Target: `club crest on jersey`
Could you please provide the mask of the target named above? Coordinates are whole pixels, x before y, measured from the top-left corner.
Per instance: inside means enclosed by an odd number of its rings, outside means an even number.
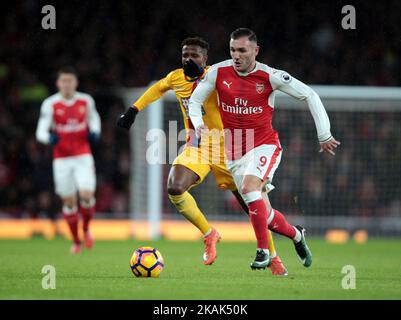
[[[265,90],[265,85],[262,83],[257,83],[256,86],[256,91],[258,94],[262,94]]]

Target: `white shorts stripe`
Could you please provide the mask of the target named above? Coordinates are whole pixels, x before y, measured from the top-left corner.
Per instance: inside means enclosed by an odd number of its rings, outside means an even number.
[[[251,175],[258,177],[263,181],[267,181],[266,187],[269,192],[275,187],[271,184],[275,172],[280,164],[282,151],[280,147],[276,145],[261,145],[251,150],[239,159],[232,161],[227,161],[226,165],[232,174],[238,190],[241,190],[241,186],[244,176]]]

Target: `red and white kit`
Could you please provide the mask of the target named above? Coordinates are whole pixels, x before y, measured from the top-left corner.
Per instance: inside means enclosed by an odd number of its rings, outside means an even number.
[[[233,66],[233,60],[230,59],[212,66],[192,94],[189,104],[189,115],[195,128],[203,125],[201,106],[214,89],[218,93],[218,103],[225,131],[225,149],[228,168],[232,173],[239,191],[242,179],[246,175],[258,176],[263,181],[268,180],[267,188],[270,190],[274,188],[271,184],[274,173],[280,163],[282,151],[277,131],[272,127],[275,95],[276,90],[286,93],[297,99],[306,101],[311,112],[316,126],[319,142],[326,142],[332,138],[329,119],[320,99],[314,90],[282,70],[277,70],[257,61],[254,70],[248,73],[238,73]]]
[[[39,120],[36,133],[37,140],[42,143],[47,144],[50,142],[50,129],[59,137],[59,142],[55,145],[53,153],[53,173],[56,193],[62,197],[72,196],[78,190],[96,191],[96,178],[94,162],[88,138],[89,131],[100,135],[101,129],[101,121],[93,99],[90,95],[80,92],[76,92],[72,98],[67,100],[62,97],[60,93],[55,94],[49,97],[42,103]]]

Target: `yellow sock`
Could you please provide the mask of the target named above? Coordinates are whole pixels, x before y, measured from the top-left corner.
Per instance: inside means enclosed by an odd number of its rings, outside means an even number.
[[[276,250],[274,244],[272,233],[269,229],[268,232],[268,247],[270,254],[270,255],[273,259],[277,254],[276,255]]]
[[[180,195],[168,195],[171,201],[182,215],[201,231],[205,235],[212,229],[205,217],[200,210],[197,205],[195,200],[188,191]]]

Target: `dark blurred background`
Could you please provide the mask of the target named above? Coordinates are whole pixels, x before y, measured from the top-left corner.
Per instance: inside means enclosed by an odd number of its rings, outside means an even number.
[[[73,1],[45,2],[28,0],[2,3],[0,24],[0,213],[16,217],[31,215],[44,215],[55,216],[60,207],[53,190],[50,148],[38,144],[35,140],[35,131],[41,102],[54,91],[55,74],[60,66],[74,65],[80,73],[80,90],[93,95],[102,120],[102,140],[94,149],[98,177],[97,210],[113,216],[124,216],[128,210],[129,156],[129,142],[127,134],[116,129],[115,120],[126,107],[114,91],[119,87],[147,86],[152,80],[161,78],[171,70],[180,66],[180,42],[187,36],[202,36],[210,43],[209,62],[214,63],[229,58],[228,41],[230,32],[241,25],[256,30],[261,48],[260,61],[287,71],[308,84],[384,86],[401,86],[401,24],[399,20],[401,1],[360,1],[349,3],[342,1],[166,1]],[[400,119],[399,113],[389,114],[376,113],[363,120],[357,112],[344,122],[339,115],[332,125],[342,138],[358,140],[367,145],[374,139],[387,142],[379,147],[365,148],[362,153],[352,145],[341,155],[332,180],[316,182],[316,177],[308,175],[307,167],[314,164],[308,161],[307,135],[297,134],[294,139],[283,136],[283,143],[289,147],[288,154],[303,160],[296,166],[287,167],[288,178],[296,176],[304,181],[302,187],[310,199],[308,211],[312,213],[332,194],[339,198],[337,207],[331,207],[331,211],[344,210],[343,206],[353,206],[356,196],[367,208],[359,208],[362,215],[387,212],[399,197],[401,174],[397,161],[401,160],[399,138],[394,136]],[[42,30],[41,25],[41,7],[46,4],[54,5],[57,13],[56,30]],[[343,30],[341,8],[346,4],[353,4],[357,10],[356,30]],[[289,113],[278,122],[281,128],[298,130]],[[360,181],[348,181],[347,174],[363,171]],[[331,190],[318,185],[335,181],[341,189]],[[371,158],[371,167],[365,167],[359,163]],[[392,120],[393,129],[387,129],[386,120]],[[296,190],[289,190],[288,198],[297,194]],[[282,198],[280,204],[290,203],[290,199]],[[380,167],[384,160],[391,166]],[[391,160],[383,156],[392,152]],[[375,183],[377,176],[381,184]]]

